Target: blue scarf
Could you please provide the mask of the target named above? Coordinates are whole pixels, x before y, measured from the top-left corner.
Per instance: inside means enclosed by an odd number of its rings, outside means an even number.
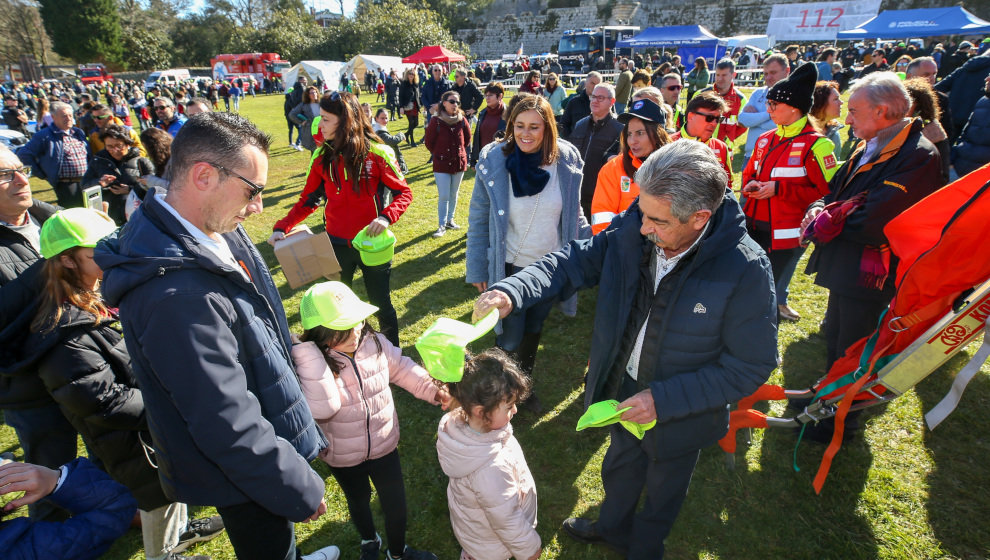
[[[513,194],[516,198],[538,195],[544,189],[550,178],[550,173],[541,167],[542,159],[542,150],[529,154],[522,152],[518,147],[510,153],[505,162],[505,166],[510,175]]]

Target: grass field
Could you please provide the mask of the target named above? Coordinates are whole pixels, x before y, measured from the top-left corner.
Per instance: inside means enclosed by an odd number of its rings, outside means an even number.
[[[821,496],[810,485],[825,447],[805,442],[795,451],[795,436],[788,431],[754,431],[751,443],[740,445],[734,470],[728,470],[720,448],[703,450],[687,501],[667,543],[668,559],[980,559],[990,557],[990,512],[986,488],[990,487],[990,421],[984,411],[990,409],[990,383],[984,374],[972,381],[958,410],[933,433],[924,428],[922,414],[942,398],[966,356],[959,356],[913,391],[865,417],[863,435],[841,449]],[[614,554],[570,540],[559,530],[562,519],[576,515],[595,517],[602,493],[598,472],[608,441],[604,430],[573,431],[582,410],[582,377],[588,357],[595,291],[580,293],[579,316],[572,320],[555,311],[547,321],[534,377],[547,413],[538,418],[522,413],[512,422],[538,486],[539,531],[544,543],[543,559],[589,560],[619,558]],[[414,341],[440,315],[467,321],[477,290],[464,282],[465,231],[453,231],[438,239],[430,236],[436,226],[436,193],[425,147],[404,151],[410,170],[408,179],[415,201],[393,229],[398,239],[392,284],[403,346],[415,358]],[[459,548],[450,528],[446,503],[446,480],[436,460],[435,440],[440,411],[395,388],[402,432],[401,449],[409,507],[409,545],[433,551],[443,560],[458,558]],[[272,226],[296,200],[308,170],[308,152],[299,153],[288,147],[281,95],[244,99],[241,112],[274,136],[264,213],[244,224],[271,267],[293,329],[298,330],[300,290],[290,290],[266,241]],[[823,373],[825,350],[818,329],[827,295],[800,272],[792,282],[790,304],[804,316],[800,323],[781,323],[779,340],[782,364],[770,380],[794,388],[807,386]],[[326,478],[327,514],[314,523],[297,525],[298,541],[304,553],[332,543],[341,547],[344,559],[357,559],[359,538],[349,521],[345,501],[325,464],[316,460],[312,466]],[[143,558],[139,530],[132,530],[104,556],[111,560]],[[225,535],[192,550],[221,560],[234,557]],[[463,179],[456,220],[465,225],[474,177],[470,170]],[[0,451],[21,452],[12,429],[0,425]],[[46,182],[31,179],[39,199],[55,199]],[[494,344],[493,334],[472,345],[475,350]],[[305,223],[322,229],[319,211]],[[405,120],[391,124],[392,132],[405,129]],[[768,411],[780,414],[783,406],[774,404]],[[742,157],[737,153],[734,169],[741,169]],[[360,280],[354,290],[365,295]]]

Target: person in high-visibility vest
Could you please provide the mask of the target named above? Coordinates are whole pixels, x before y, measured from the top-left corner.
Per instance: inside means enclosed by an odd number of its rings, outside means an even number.
[[[828,182],[838,168],[832,141],[826,138],[808,119],[818,74],[814,64],[803,64],[790,75],[772,86],[767,93],[767,111],[777,128],[760,134],[755,144],[753,155],[742,174],[743,193],[745,197],[744,210],[749,234],[768,253],[775,281],[779,316],[787,320],[798,320],[801,316],[787,304],[788,286],[804,249],[800,244],[800,225],[806,209],[829,192]]]

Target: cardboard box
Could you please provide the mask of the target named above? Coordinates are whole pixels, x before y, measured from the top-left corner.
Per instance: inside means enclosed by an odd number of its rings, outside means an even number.
[[[275,255],[291,288],[296,289],[304,285],[322,278],[329,280],[338,280],[341,268],[336,258],[329,238],[325,233],[313,234],[308,227],[303,226],[289,233],[285,239],[276,243],[274,247]]]

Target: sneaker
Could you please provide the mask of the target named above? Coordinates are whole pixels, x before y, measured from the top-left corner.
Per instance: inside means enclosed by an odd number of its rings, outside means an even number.
[[[458,230],[462,227],[452,221],[448,221],[445,226],[446,229],[453,230]]]
[[[340,557],[339,547],[331,545],[320,549],[307,555],[302,556],[300,560],[338,560]]]
[[[431,552],[414,549],[406,546],[402,554],[397,556],[390,553],[391,552],[386,551],[386,558],[393,560],[438,560],[437,556]]]
[[[432,234],[432,237],[437,238],[441,237],[444,235],[445,231],[445,226],[439,226],[437,230]]]
[[[166,556],[166,560],[212,560],[212,557],[204,555],[178,555],[173,552]]]
[[[295,144],[294,147],[296,150],[297,151],[302,151],[305,149],[300,145],[302,144]]]
[[[360,560],[377,560],[379,557],[381,549],[381,541],[380,536],[376,535],[376,539],[372,541],[362,543],[360,549]]]
[[[177,545],[170,551],[174,554],[181,553],[193,544],[208,541],[219,535],[224,529],[224,524],[222,518],[218,515],[189,521],[185,530],[180,536]]]

